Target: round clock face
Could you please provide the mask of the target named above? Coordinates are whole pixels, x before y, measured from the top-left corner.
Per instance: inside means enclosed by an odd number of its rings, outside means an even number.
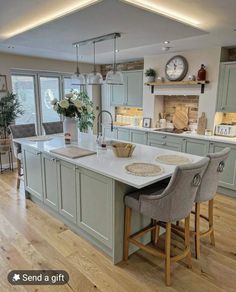
[[[175,56],[169,60],[166,65],[165,71],[167,79],[171,81],[179,81],[183,79],[186,75],[188,70],[188,64],[186,59],[182,56]]]

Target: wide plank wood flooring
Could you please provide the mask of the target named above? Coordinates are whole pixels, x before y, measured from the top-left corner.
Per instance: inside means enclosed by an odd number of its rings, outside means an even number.
[[[163,261],[141,252],[132,255],[128,261],[115,266],[111,262],[109,258],[83,239],[71,231],[62,223],[46,213],[29,200],[25,200],[23,186],[18,193],[16,189],[16,173],[5,173],[0,175],[0,292],[17,291],[55,291],[59,292],[70,291],[80,291],[84,292],[91,291],[169,291],[173,292],[182,291],[192,292],[197,291],[203,292],[236,291],[236,199],[220,195],[216,195],[214,210],[214,215],[216,247],[210,246],[208,238],[202,240],[200,261],[193,259],[193,270],[186,269],[184,261],[173,265],[172,286],[167,288],[164,283]],[[70,282],[64,286],[11,286],[7,280],[7,273],[14,269],[49,269],[66,270],[70,276]],[[174,241],[175,245],[173,249],[178,249],[178,241]],[[204,213],[207,206],[202,207]]]

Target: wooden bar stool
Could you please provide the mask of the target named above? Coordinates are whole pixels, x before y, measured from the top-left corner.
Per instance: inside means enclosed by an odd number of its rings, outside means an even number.
[[[13,139],[21,138],[30,137],[36,136],[35,125],[36,124],[24,124],[20,125],[11,125],[9,126],[11,133]],[[15,142],[14,141],[13,146],[14,154],[17,160],[17,175],[18,173],[17,180],[17,189],[19,189],[20,185],[21,178],[23,175],[22,171],[21,154],[21,145]]]
[[[124,260],[128,260],[129,250],[129,244],[131,243],[151,254],[163,258],[165,261],[165,282],[168,287],[171,283],[171,274],[170,270],[171,262],[176,262],[186,257],[188,261],[188,266],[191,267],[191,257],[189,235],[189,218],[196,195],[198,187],[200,184],[202,176],[209,162],[209,158],[205,158],[196,163],[176,167],[175,171],[168,185],[165,189],[151,188],[147,188],[125,195],[125,217],[124,240]],[[185,246],[183,252],[177,256],[171,257],[171,223],[181,219],[185,219],[185,229],[184,240]],[[159,226],[163,226],[166,228],[165,241],[165,251],[163,252],[152,246],[145,245],[137,240],[148,232],[152,231],[152,240],[154,244],[158,241]],[[152,219],[151,224],[135,234],[131,234],[131,224],[132,210],[140,213]]]
[[[217,153],[211,153],[207,155],[210,160],[207,168],[203,176],[201,184],[198,189],[195,201],[195,211],[191,212],[195,214],[195,229],[192,233],[194,234],[195,240],[195,257],[198,259],[200,256],[200,238],[210,235],[211,245],[215,246],[214,230],[213,221],[213,202],[217,189],[220,174],[224,171],[225,162],[228,157],[230,152],[230,148],[226,148],[221,151]],[[200,211],[200,206],[202,202],[208,202],[208,217],[201,214]],[[209,225],[209,227],[206,231],[202,232],[200,230],[200,218],[201,218],[207,221]]]

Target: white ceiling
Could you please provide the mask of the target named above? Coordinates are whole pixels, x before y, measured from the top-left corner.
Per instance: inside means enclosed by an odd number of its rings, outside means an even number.
[[[93,1],[85,0],[0,0],[0,51],[28,55],[68,60],[75,60],[75,52],[71,43],[113,32],[121,32],[122,36],[117,42],[119,51],[118,56],[118,61],[123,61],[143,58],[143,56],[164,53],[162,49],[164,40],[169,40],[172,53],[184,50],[220,46],[236,46],[236,9],[236,0],[144,0],[135,2],[146,2],[154,8],[163,8],[168,11],[192,19],[199,23],[193,27],[170,18],[130,4],[124,1],[114,0]],[[107,63],[112,61],[112,40],[97,44],[97,63]],[[82,61],[87,62],[92,62],[92,46],[81,47]],[[41,25],[9,38],[9,35],[14,34],[18,31],[35,26],[41,22]],[[62,11],[66,8],[66,13],[62,17]],[[78,3],[87,7],[78,7]],[[47,22],[50,17],[55,19]]]

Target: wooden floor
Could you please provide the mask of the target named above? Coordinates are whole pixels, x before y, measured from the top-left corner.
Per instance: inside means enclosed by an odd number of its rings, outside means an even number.
[[[15,291],[98,291],[174,291],[206,292],[215,291],[236,291],[236,199],[218,195],[215,200],[214,217],[215,226],[216,248],[211,247],[207,238],[202,240],[201,253],[201,260],[193,260],[193,270],[187,269],[184,262],[173,265],[172,287],[166,288],[164,282],[163,261],[141,252],[132,255],[127,263],[123,262],[116,266],[112,265],[110,259],[90,244],[71,231],[63,224],[46,213],[29,200],[25,200],[23,188],[17,193],[15,174],[5,173],[0,176],[0,292]],[[64,286],[11,286],[7,280],[7,273],[14,269],[62,269],[67,271],[71,277],[68,284]],[[176,241],[176,249],[178,245]]]

